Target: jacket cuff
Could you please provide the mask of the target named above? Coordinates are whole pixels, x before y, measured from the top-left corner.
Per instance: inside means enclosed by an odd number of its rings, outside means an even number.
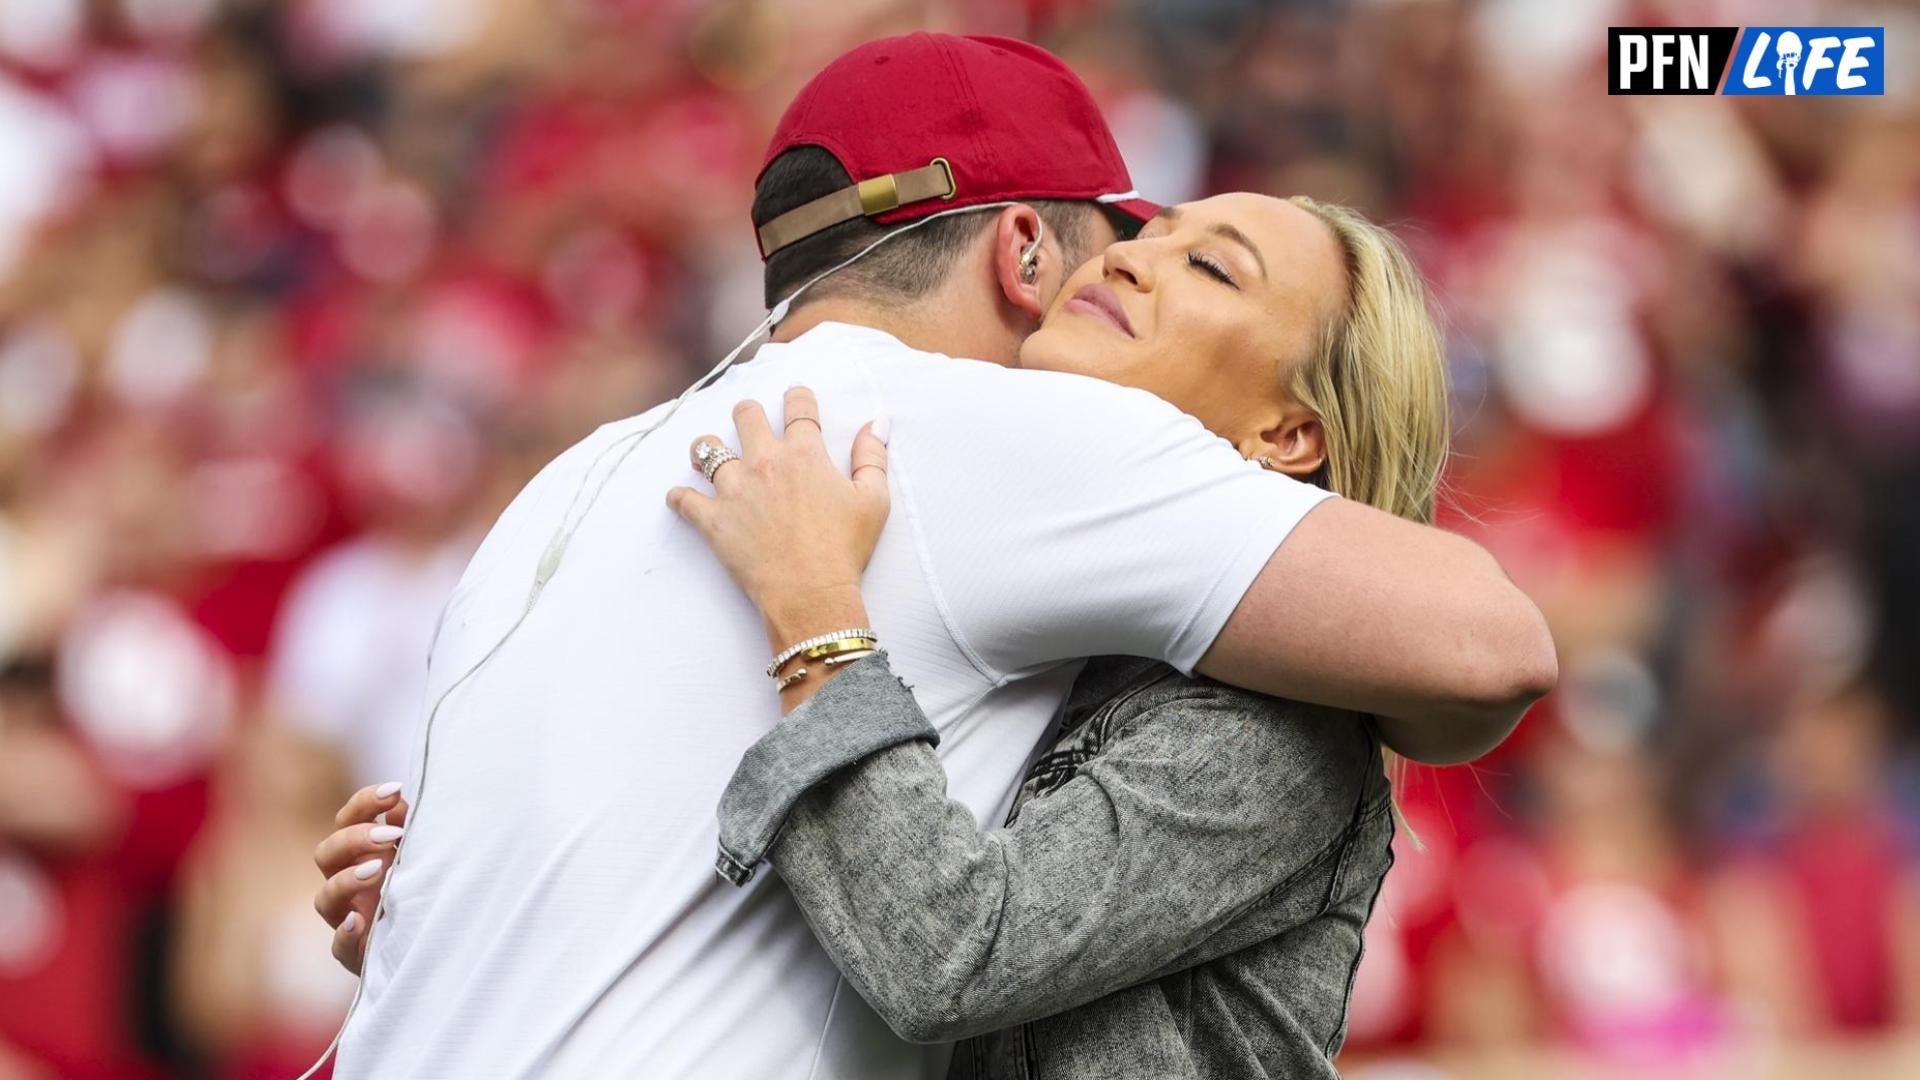
[[[773,730],[748,749],[724,790],[719,806],[719,851],[715,870],[735,886],[746,885],[771,848],[795,803],[806,791],[838,771],[888,747],[922,738],[937,747],[940,738],[906,685],[894,676],[883,653],[855,661],[780,722]]]

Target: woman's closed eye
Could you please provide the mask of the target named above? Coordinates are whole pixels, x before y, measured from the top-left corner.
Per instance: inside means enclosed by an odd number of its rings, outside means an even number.
[[[1190,252],[1187,256],[1188,263],[1200,271],[1232,288],[1238,289],[1238,284],[1232,273],[1225,265],[1213,256],[1200,252]]]

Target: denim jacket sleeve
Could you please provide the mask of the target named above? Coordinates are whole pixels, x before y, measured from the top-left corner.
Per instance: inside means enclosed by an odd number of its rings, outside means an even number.
[[[843,769],[807,769],[827,776],[793,803],[769,855],[835,962],[897,1034],[914,1041],[947,1041],[1047,1016],[1210,957],[1208,939],[1317,862],[1340,841],[1378,754],[1354,715],[1258,697],[1204,682],[1181,681],[1177,694],[1136,693],[1101,718],[1112,727],[1099,752],[1064,784],[1027,803],[1008,829],[980,832],[969,809],[945,798],[945,773],[926,741],[896,741]],[[889,675],[853,680],[850,669],[782,722],[797,730],[848,723],[871,728],[875,714],[920,714],[911,694]],[[728,791],[772,792],[749,755]],[[1352,729],[1352,738],[1301,738],[1304,724],[1340,724]],[[735,797],[727,813],[748,813],[748,800]]]
[[[750,748],[724,790],[719,809],[719,850],[715,870],[737,887],[750,880],[786,821],[794,803],[813,785],[873,752],[917,738],[937,747],[940,737],[905,685],[893,675],[882,653],[853,664]]]

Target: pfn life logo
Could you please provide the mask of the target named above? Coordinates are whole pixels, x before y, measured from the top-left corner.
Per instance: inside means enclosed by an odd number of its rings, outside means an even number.
[[[1821,96],[1883,95],[1884,91],[1884,29],[1876,27],[1610,27],[1608,33],[1609,94],[1655,94]]]
[[[1884,28],[1854,27],[1746,27],[1743,32],[1732,70],[1728,73],[1724,93],[1730,95],[1884,95]]]

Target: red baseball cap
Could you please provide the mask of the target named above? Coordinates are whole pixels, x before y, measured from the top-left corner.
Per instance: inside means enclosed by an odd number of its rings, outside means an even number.
[[[1143,223],[1161,208],[1139,197],[1105,121],[1085,84],[1056,56],[1030,43],[999,37],[917,33],[867,42],[836,59],[801,90],[780,120],[761,170],[786,150],[813,145],[831,152],[856,184],[781,215],[758,230],[763,258],[789,243],[862,214],[884,224],[910,221],[956,207],[1025,199],[1090,200]]]

